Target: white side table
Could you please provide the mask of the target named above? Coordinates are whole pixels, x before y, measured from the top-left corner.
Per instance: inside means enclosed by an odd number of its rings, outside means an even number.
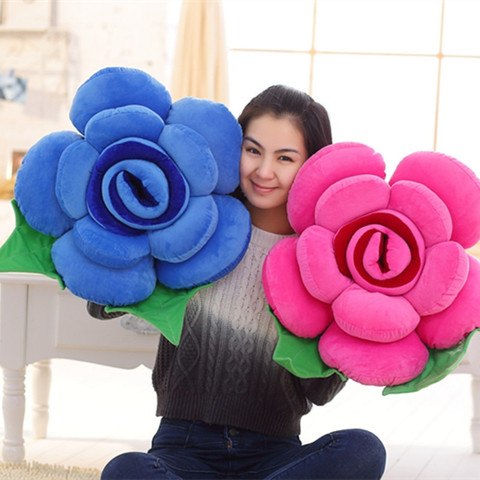
[[[66,290],[62,291],[57,282],[42,275],[16,273],[0,274],[0,365],[3,369],[3,410],[5,429],[3,448],[3,458],[5,462],[21,462],[25,456],[23,429],[25,410],[25,370],[27,365],[32,365],[33,433],[36,438],[44,438],[47,432],[49,408],[48,404],[51,374],[50,358],[65,358],[124,368],[134,368],[142,364],[151,368],[154,362],[158,340],[158,335],[142,335],[121,327],[118,319],[103,321],[91,318],[86,311],[86,302]]]
[[[471,428],[473,452],[480,454],[480,332],[476,332],[470,343],[467,353],[459,366],[455,371],[459,373],[468,373],[472,375],[472,382],[471,386],[472,390],[473,406],[473,411]]]

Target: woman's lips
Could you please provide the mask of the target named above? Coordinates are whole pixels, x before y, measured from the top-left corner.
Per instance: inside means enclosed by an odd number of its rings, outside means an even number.
[[[254,190],[259,193],[263,194],[267,194],[270,193],[275,190],[275,187],[271,187],[260,185],[252,181],[252,185]]]

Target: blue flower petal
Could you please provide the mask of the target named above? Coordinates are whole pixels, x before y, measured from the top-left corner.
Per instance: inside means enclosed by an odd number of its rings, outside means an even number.
[[[72,144],[66,148],[60,158],[58,165],[56,183],[56,196],[63,210],[71,217],[75,219],[83,218],[87,213],[86,192],[90,177],[95,163],[98,158],[98,152],[85,141],[80,141]]]
[[[76,222],[73,229],[75,244],[89,259],[106,267],[115,268],[128,268],[139,262],[144,257],[150,254],[150,248],[147,234],[136,236],[132,236],[116,235],[101,227],[88,216]]]
[[[166,125],[162,133],[158,142],[161,147],[165,149],[182,171],[190,187],[191,195],[196,196],[208,195],[213,192],[218,180],[218,168],[214,158],[206,140],[199,134],[190,128],[179,124]]]
[[[205,138],[217,163],[219,174],[217,184],[214,191],[220,194],[227,194],[233,192],[239,183],[239,164],[241,152],[242,136],[241,127],[228,109],[222,104],[208,100],[186,97],[174,103],[166,120],[166,124],[182,124],[187,126],[199,133]]]
[[[153,258],[149,256],[145,257],[130,268],[118,269],[103,266],[92,261],[81,252],[74,243],[73,231],[69,231],[55,242],[52,249],[52,258],[58,272],[62,277],[66,286],[73,294],[86,300],[105,305],[123,306],[140,302],[150,296],[156,285],[155,271],[153,265]]]
[[[83,134],[87,123],[94,115],[104,110],[130,105],[143,105],[157,113],[160,117],[165,118],[167,115],[172,103],[170,94],[162,84],[145,72],[133,68],[109,67],[97,72],[80,86],[73,100],[70,112],[70,119],[79,132]]]
[[[184,262],[178,263],[156,262],[157,279],[166,286],[173,289],[184,288],[190,288],[212,282],[222,277],[233,269],[243,257],[249,242],[251,230],[251,225],[249,213],[241,202],[230,196],[214,196],[219,212],[219,221],[214,234],[203,248],[196,254]]]
[[[204,196],[202,197],[191,197],[189,205],[187,209],[179,219],[167,228],[151,232],[149,234],[152,255],[159,260],[176,263],[184,261],[194,255],[203,247],[213,234],[216,228],[218,221],[218,208],[212,196]]]
[[[58,237],[73,227],[73,219],[64,212],[56,196],[56,189],[55,185],[58,163],[63,152],[68,146],[83,139],[78,133],[64,131],[53,133],[44,137],[27,152],[17,176],[14,192],[18,205],[28,224],[37,231],[51,236]]]
[[[86,125],[85,132],[85,138],[92,146],[100,152],[109,145],[125,137],[139,137],[156,143],[161,133],[164,126],[164,122],[162,118],[150,109],[146,107],[138,105],[128,105],[128,106],[104,110],[98,113],[91,118]]]

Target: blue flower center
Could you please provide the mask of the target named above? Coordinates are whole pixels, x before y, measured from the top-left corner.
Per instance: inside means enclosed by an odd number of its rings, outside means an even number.
[[[174,162],[158,145],[142,139],[128,138],[112,144],[101,153],[93,170],[87,192],[87,203],[90,214],[98,223],[108,230],[125,235],[136,235],[148,230],[162,229],[172,223],[184,212],[189,200],[189,190],[187,182]]]
[[[132,192],[134,197],[144,206],[149,207],[153,207],[158,205],[158,201],[154,197],[149,191],[140,179],[130,172],[128,171],[124,171],[122,179]]]

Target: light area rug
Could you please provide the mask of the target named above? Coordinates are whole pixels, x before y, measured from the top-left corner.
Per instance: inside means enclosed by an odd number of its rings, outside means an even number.
[[[0,463],[0,480],[100,480],[100,471],[96,469],[86,469],[78,467],[67,467],[56,465],[48,465],[35,462],[24,462],[18,463]]]

